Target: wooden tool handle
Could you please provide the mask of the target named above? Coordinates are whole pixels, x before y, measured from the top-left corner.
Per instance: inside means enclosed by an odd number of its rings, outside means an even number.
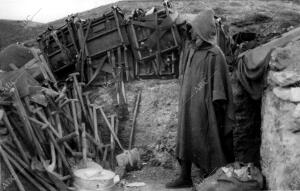
[[[8,169],[16,182],[16,184],[19,190],[21,191],[25,191],[25,189],[23,185],[17,175],[10,162],[4,150],[3,151],[1,144],[0,147],[0,153]]]
[[[82,153],[84,166],[86,169],[87,165],[87,152],[88,150],[86,138],[86,130],[85,125],[86,124],[82,123]]]
[[[108,127],[111,132],[111,133],[115,139],[122,151],[126,151],[125,150],[121,144],[120,141],[112,128],[104,112],[102,108],[100,106],[100,111]]]
[[[133,137],[135,129],[135,126],[137,114],[139,104],[141,95],[141,91],[139,91],[135,105],[133,117],[133,120],[131,130],[129,142],[129,147],[128,149],[130,150],[132,146],[133,142],[133,138],[135,137]]]
[[[29,160],[26,155],[26,153],[25,153],[20,141],[19,140],[16,135],[12,126],[7,116],[6,112],[4,112],[3,115],[3,119],[10,134],[20,153],[24,161],[28,164],[29,164]]]

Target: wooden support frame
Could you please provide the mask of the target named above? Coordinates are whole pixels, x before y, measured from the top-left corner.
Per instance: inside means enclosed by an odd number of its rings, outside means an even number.
[[[173,77],[177,75],[178,70],[177,63],[179,55],[180,38],[175,24],[169,23],[167,10],[160,10],[151,15],[145,16],[129,22],[125,22],[123,16],[115,6],[111,11],[98,18],[74,23],[74,17],[72,17],[65,28],[61,28],[58,36],[62,43],[66,49],[72,49],[77,55],[76,59],[77,65],[77,71],[80,71],[80,81],[92,86],[97,83],[92,83],[96,79],[104,80],[108,77],[110,78],[115,76],[113,66],[113,62],[103,62],[102,57],[108,57],[107,52],[116,52],[121,46],[122,62],[122,67],[125,67],[124,80],[128,81],[130,77],[134,76],[138,78],[148,77],[153,78],[169,76]],[[140,43],[146,41],[152,35],[150,42],[148,43],[153,44],[148,52],[144,48]],[[53,73],[57,73],[71,67],[72,63],[69,65],[64,65]],[[49,54],[54,57],[63,52],[61,48]],[[130,64],[132,53],[134,56],[132,67]],[[144,67],[149,68],[150,73],[143,71]],[[136,31],[137,28],[141,28],[143,30]],[[133,49],[128,49],[130,44]],[[113,39],[111,43],[109,39]],[[51,58],[47,60],[51,62]]]
[[[130,36],[133,46],[132,48],[134,53],[135,59],[135,76],[138,78],[151,78],[164,77],[168,76],[173,77],[177,75],[178,67],[174,61],[175,60],[179,61],[179,42],[178,37],[179,37],[177,28],[175,24],[168,26],[159,26],[159,23],[163,20],[159,16],[160,13],[155,12],[151,21],[148,17],[148,23],[143,21],[147,19],[143,18],[140,22],[139,20],[134,20],[129,23],[128,29],[130,32]],[[150,50],[148,54],[143,50],[145,49],[139,45],[148,39],[149,35],[143,38],[137,36],[136,28],[140,28],[140,31],[143,31],[143,27],[146,30],[152,30],[156,34],[155,38],[156,44],[156,50]],[[161,39],[165,34],[171,35],[172,39],[171,40],[173,45],[166,48],[162,48]],[[163,65],[168,65],[168,72],[164,72]],[[171,63],[165,63],[164,61],[168,56]],[[145,72],[142,71],[144,67],[149,68]],[[178,58],[173,55],[176,54]]]

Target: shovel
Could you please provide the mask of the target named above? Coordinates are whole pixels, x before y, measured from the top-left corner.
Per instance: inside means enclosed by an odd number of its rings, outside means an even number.
[[[137,96],[137,99],[135,105],[133,116],[133,120],[131,130],[129,142],[129,146],[128,150],[130,150],[132,146],[134,140],[134,136],[135,128],[136,120],[138,109],[141,96],[141,92],[140,90]]]
[[[119,139],[115,133],[104,112],[102,108],[100,106],[100,111],[111,133],[114,138],[118,144],[122,151],[122,153],[116,156],[116,161],[117,159],[118,166],[122,166],[124,167],[128,165],[129,163],[132,167],[133,166],[138,163],[140,159],[140,155],[137,149],[136,148],[129,150],[125,150],[123,146],[121,144]]]
[[[132,149],[131,150],[134,140],[134,136],[136,120],[137,115],[138,111],[139,104],[141,96],[141,91],[139,91],[135,104],[134,112],[133,114],[133,118],[130,135],[129,142],[128,150],[126,150],[132,152],[130,153],[124,152],[124,153],[119,155],[116,157],[118,164],[123,162],[125,165],[129,163],[131,166],[132,167],[137,167],[138,163],[140,160],[140,156],[138,151],[136,148]],[[127,162],[127,157],[129,161]],[[126,161],[127,163],[125,163]]]

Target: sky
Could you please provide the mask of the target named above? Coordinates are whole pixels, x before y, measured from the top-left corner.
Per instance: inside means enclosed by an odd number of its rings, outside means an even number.
[[[56,20],[69,15],[70,14],[80,12],[94,8],[103,5],[119,1],[117,0],[0,0],[0,19],[24,20],[28,19],[34,21],[44,23]]]

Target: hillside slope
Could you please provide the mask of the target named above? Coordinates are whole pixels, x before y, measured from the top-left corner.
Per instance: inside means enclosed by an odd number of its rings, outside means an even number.
[[[239,30],[245,30],[243,29],[253,30],[250,32],[258,32],[263,31],[267,33],[273,32],[280,28],[292,26],[298,26],[300,22],[300,5],[297,0],[254,0],[250,1],[240,0],[173,0],[172,2],[175,8],[181,13],[196,13],[207,6],[213,8],[218,15],[224,17],[227,23],[238,22],[242,22],[242,25],[238,26]],[[57,27],[64,25],[67,14],[66,17],[55,21],[50,22],[46,24],[41,24],[34,27],[26,25],[24,25],[23,21],[14,21],[0,20],[0,49],[12,43],[24,41],[30,39],[34,39],[50,25]],[[128,15],[133,9],[138,8],[148,9],[154,6],[161,6],[161,0],[125,0],[112,4],[108,4],[86,11],[77,14],[83,19],[99,17],[104,13],[110,10],[112,5],[117,5]],[[257,15],[261,16],[262,15],[271,18],[265,25],[256,25],[255,23],[249,24],[248,20],[252,18],[256,18]],[[234,31],[238,28],[233,27]],[[259,17],[258,20],[253,20],[260,22]],[[246,19],[246,24],[243,23]]]
[[[0,49],[4,48],[10,44],[18,42],[22,42],[26,40],[31,39],[36,37],[38,33],[42,32],[44,29],[42,24],[40,23],[33,22],[29,22],[18,20],[0,20]]]

